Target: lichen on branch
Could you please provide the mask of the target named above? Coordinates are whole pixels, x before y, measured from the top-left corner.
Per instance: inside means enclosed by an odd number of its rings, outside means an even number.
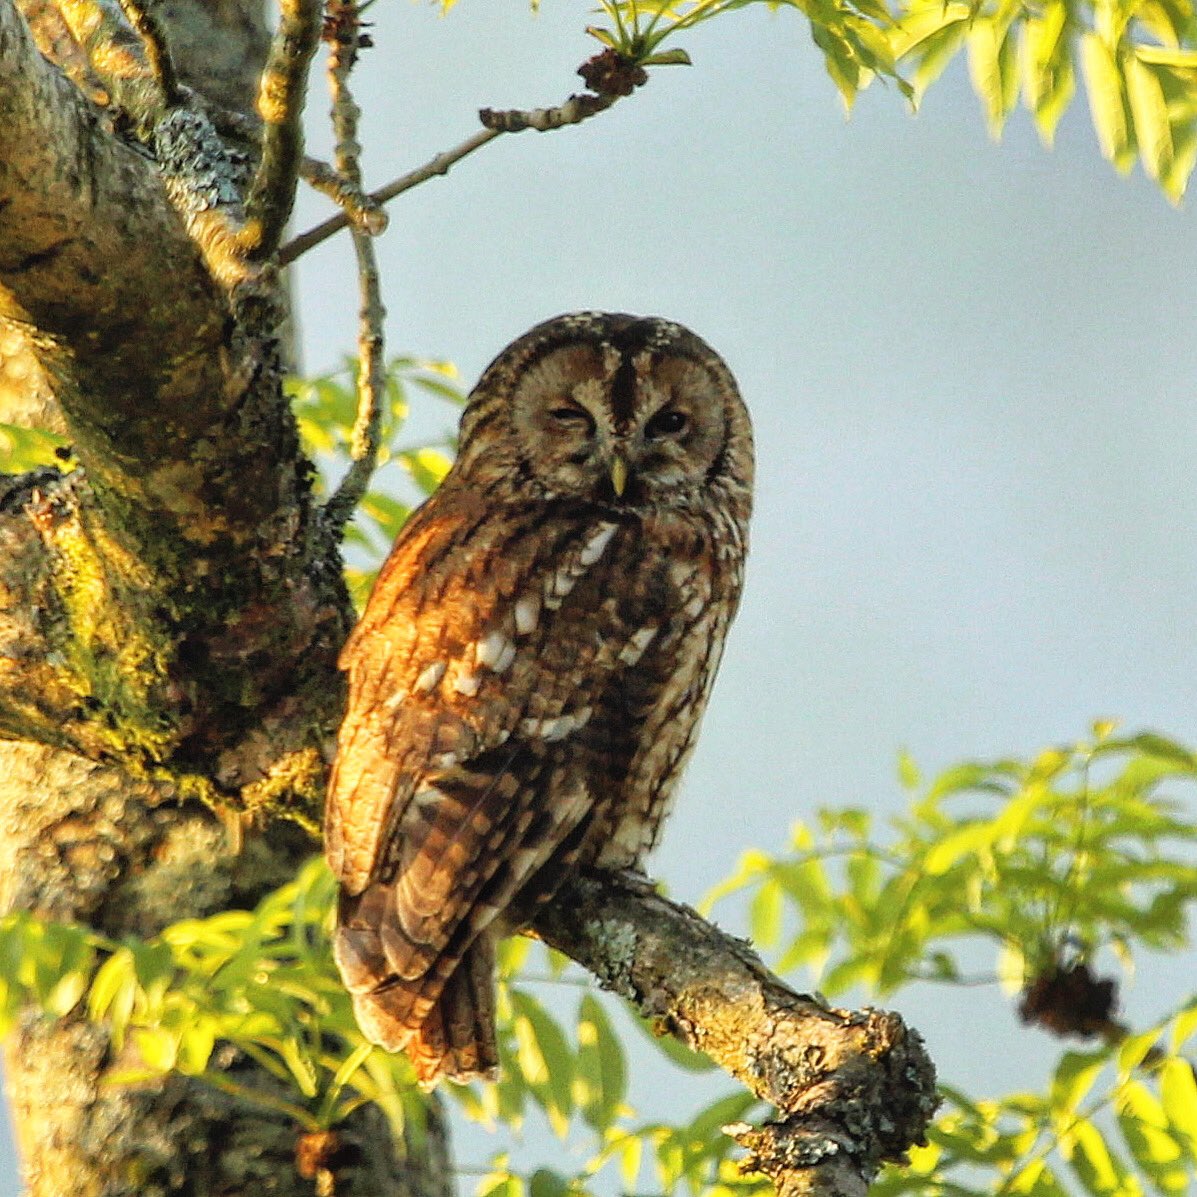
[[[919,1143],[937,1106],[934,1068],[917,1033],[905,1027],[898,1015],[875,1011],[857,1013],[831,1009],[817,999],[796,993],[768,971],[746,943],[719,930],[691,909],[663,898],[642,876],[591,873],[571,875],[534,921],[535,932],[592,972],[603,986],[627,999],[665,1031],[710,1058],[778,1112],[775,1119],[760,1129],[744,1126],[729,1128],[748,1153],[747,1166],[767,1174],[783,1197],[863,1197],[882,1162],[900,1160],[910,1147]]]

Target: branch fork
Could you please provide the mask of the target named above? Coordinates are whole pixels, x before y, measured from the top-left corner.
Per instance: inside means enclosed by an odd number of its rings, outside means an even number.
[[[688,907],[665,899],[641,875],[596,873],[571,874],[552,903],[537,915],[533,931],[591,971],[604,987],[631,1001],[646,1017],[657,1018],[680,1040],[714,1061],[758,1097],[776,1107],[779,1118],[757,1129],[740,1124],[727,1129],[748,1152],[744,1167],[768,1175],[782,1197],[864,1197],[882,1161],[901,1161],[908,1147],[920,1143],[937,1106],[934,1068],[919,1037],[896,1014],[870,1010],[858,1013],[832,1009],[812,997],[796,993],[768,971],[746,943],[719,930]]]

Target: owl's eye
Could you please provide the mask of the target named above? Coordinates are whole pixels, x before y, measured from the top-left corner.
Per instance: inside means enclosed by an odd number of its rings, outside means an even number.
[[[593,417],[584,408],[570,404],[564,404],[549,410],[549,414],[553,421],[563,427],[582,429],[588,432],[594,431],[595,425]]]
[[[646,434],[651,438],[655,438],[678,435],[685,430],[688,424],[688,419],[684,412],[674,407],[665,407],[656,413],[649,421],[646,427]]]

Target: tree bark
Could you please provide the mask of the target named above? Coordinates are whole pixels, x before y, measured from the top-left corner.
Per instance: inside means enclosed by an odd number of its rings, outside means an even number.
[[[340,701],[335,655],[351,619],[335,546],[321,529],[282,386],[274,322],[282,297],[271,274],[223,286],[203,246],[204,213],[180,212],[154,163],[115,133],[77,85],[39,53],[19,11],[0,0],[0,420],[67,433],[81,467],[65,477],[54,470],[0,481],[0,738],[0,906],[84,924],[112,938],[153,935],[169,922],[252,905],[291,876],[316,844],[285,812],[314,827]],[[34,1197],[241,1193],[312,1194],[313,1180],[297,1157],[303,1135],[291,1121],[181,1075],[131,1086],[107,1084],[105,1075],[125,1062],[102,1027],[75,1016],[55,1021],[30,1011],[5,1044],[6,1077],[28,1192]],[[380,1111],[364,1106],[343,1125],[330,1171],[337,1193],[444,1197],[449,1192],[447,1136],[435,1102],[425,1135],[395,1141]],[[181,76],[224,105],[248,108],[267,41],[260,4],[198,5],[182,0],[166,10]],[[100,87],[54,5],[29,7],[42,49],[65,58],[72,78],[93,93]],[[277,1079],[227,1048],[214,1063],[251,1090],[281,1095]],[[238,852],[214,805],[252,816]]]
[[[630,1001],[659,1028],[707,1056],[778,1112],[762,1129],[743,1125],[726,1128],[748,1152],[745,1167],[769,1176],[781,1196],[864,1197],[882,1162],[900,1161],[910,1146],[923,1141],[924,1131],[937,1106],[934,1069],[919,1037],[894,1014],[870,1010],[860,1013],[833,1009],[813,997],[796,993],[768,971],[746,943],[719,930],[688,907],[663,898],[638,874],[573,874],[536,919],[535,929],[545,940],[593,972],[602,986]]]
[[[283,389],[279,331],[285,307],[275,266],[243,250],[244,197],[255,168],[253,147],[225,145],[208,117],[213,106],[248,108],[267,43],[258,3],[174,1],[155,7],[184,85],[205,93],[210,104],[157,92],[120,6],[109,0],[26,0],[26,15],[0,0],[0,418],[67,434],[77,466],[0,480],[0,903],[93,928],[109,938],[152,935],[169,923],[254,904],[311,853],[343,692],[335,658],[352,620],[333,526],[318,508]],[[933,1105],[930,1068],[917,1039],[890,1015],[845,1015],[793,994],[738,943],[626,878],[576,878],[538,925],[544,936],[779,1108],[775,1125],[741,1134],[754,1160],[787,1192],[862,1194],[878,1165],[918,1140]],[[32,1197],[245,1193],[368,1193],[444,1197],[451,1189],[441,1106],[431,1100],[427,1133],[395,1141],[379,1111],[362,1107],[337,1129],[337,1148],[314,1170],[312,1141],[289,1119],[182,1076],[115,1087],[104,1078],[125,1061],[103,1028],[74,1015],[54,1021],[30,1011],[7,1042],[5,1068]],[[213,1064],[246,1087],[268,1095],[280,1084],[251,1060],[222,1047]],[[126,121],[99,104],[131,96]]]

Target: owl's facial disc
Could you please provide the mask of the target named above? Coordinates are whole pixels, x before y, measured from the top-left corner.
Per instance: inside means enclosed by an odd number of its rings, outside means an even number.
[[[553,493],[583,496],[601,502],[632,506],[701,491],[725,435],[725,412],[708,369],[688,356],[643,350],[626,354],[610,344],[568,346],[549,351],[529,369],[513,399],[512,418],[528,469]]]

